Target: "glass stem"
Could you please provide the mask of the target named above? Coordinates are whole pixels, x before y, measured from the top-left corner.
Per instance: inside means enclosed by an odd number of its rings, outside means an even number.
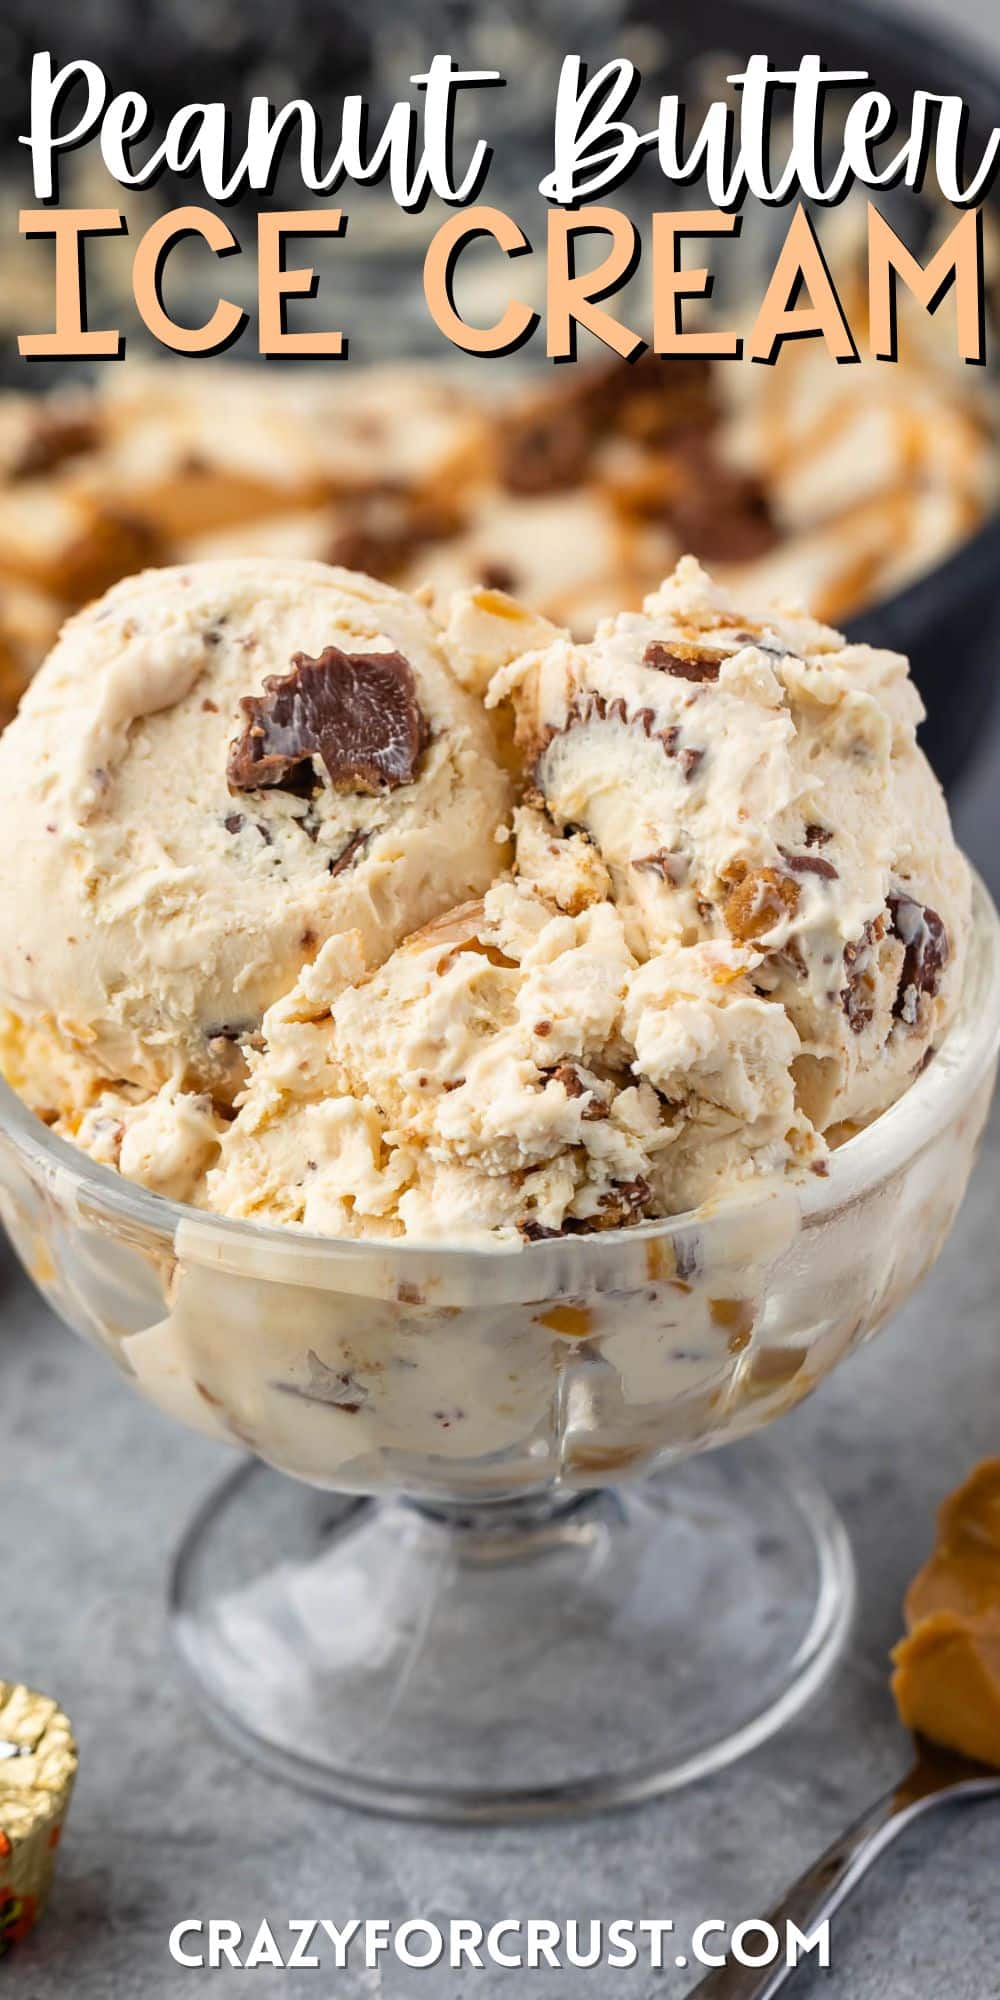
[[[556,1543],[592,1543],[600,1528],[622,1512],[614,1493],[599,1490],[579,1492],[559,1492],[483,1501],[433,1501],[408,1499],[405,1504],[425,1521],[458,1538],[458,1558],[479,1561],[519,1561],[551,1549]]]

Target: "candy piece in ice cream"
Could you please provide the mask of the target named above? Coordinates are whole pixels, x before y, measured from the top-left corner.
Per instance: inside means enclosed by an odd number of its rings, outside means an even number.
[[[984,1460],[941,1508],[935,1552],[910,1586],[905,1605],[908,1634],[894,1650],[893,1690],[903,1723],[961,1754],[1000,1766],[1000,1458]]]
[[[553,832],[581,829],[605,866],[630,947],[642,959],[670,943],[722,938],[754,951],[753,985],[785,1011],[801,1040],[794,1071],[800,1107],[820,1130],[865,1123],[900,1096],[942,1034],[957,1003],[969,906],[968,871],[954,843],[942,794],[915,740],[922,709],[901,656],[847,642],[794,606],[754,612],[736,603],[687,557],[638,613],[605,621],[589,645],[557,633],[493,675],[487,700],[514,710],[516,743]],[[482,610],[477,619],[479,657],[489,657]]]
[[[485,890],[504,857],[494,835],[508,810],[508,782],[497,766],[482,706],[456,682],[440,630],[424,607],[391,587],[319,564],[260,560],[185,566],[132,577],[68,624],[0,745],[5,865],[0,892],[0,997],[25,1023],[41,1019],[111,1083],[188,1087],[228,1099],[245,1075],[241,1046],[258,1032],[263,1011],[291,989],[304,966],[334,937],[364,965],[382,962],[400,938],[456,902]],[[289,767],[278,785],[273,761],[257,773],[241,751],[236,798],[227,773],[234,741],[259,726],[247,716],[268,718],[264,747]]]
[[[903,943],[904,955],[893,1010],[894,1014],[912,1023],[918,1019],[921,994],[933,997],[937,993],[942,973],[948,961],[949,946],[946,928],[937,912],[921,905],[910,896],[898,892],[887,899],[893,935]]]
[[[228,766],[229,788],[235,792],[278,786],[294,790],[303,766],[318,758],[335,790],[372,792],[412,782],[426,733],[409,662],[399,653],[348,654],[329,646],[317,660],[295,654],[291,674],[268,678],[262,697],[242,697],[240,707],[247,719],[244,731],[232,746]]]

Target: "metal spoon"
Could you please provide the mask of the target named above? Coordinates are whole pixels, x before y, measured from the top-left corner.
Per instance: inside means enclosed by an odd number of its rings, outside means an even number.
[[[1000,1770],[958,1756],[916,1737],[917,1760],[906,1777],[858,1819],[799,1878],[768,1918],[780,1933],[787,1922],[809,1931],[834,1913],[887,1847],[916,1819],[933,1807],[1000,1793]],[[765,1968],[743,1966],[731,1961],[708,1974],[691,1993],[688,2000],[772,2000],[797,1968],[781,1964]]]

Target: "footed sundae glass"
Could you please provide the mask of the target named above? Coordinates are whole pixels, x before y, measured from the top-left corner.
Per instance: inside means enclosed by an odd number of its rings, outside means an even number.
[[[207,1710],[246,1752],[282,1776],[333,1797],[398,1814],[468,1820],[551,1814],[643,1799],[718,1768],[768,1737],[812,1695],[835,1660],[851,1619],[852,1557],[835,1511],[812,1477],[751,1435],[798,1402],[905,1299],[939,1254],[964,1191],[993,1086],[1000,1010],[1000,925],[980,884],[959,1014],[932,1060],[893,1108],[834,1152],[827,1177],[764,1187],[662,1222],[510,1248],[338,1240],[215,1217],[147,1194],[55,1138],[5,1086],[0,1087],[0,1205],[20,1257],[61,1316],[107,1351],[143,1393],[180,1419],[251,1453],[196,1515],[175,1558],[170,1591],[174,1636]]]

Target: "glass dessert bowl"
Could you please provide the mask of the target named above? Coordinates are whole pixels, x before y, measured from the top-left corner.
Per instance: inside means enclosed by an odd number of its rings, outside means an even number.
[[[220,1218],[147,1194],[55,1137],[0,1084],[0,1202],[20,1258],[62,1317],[109,1352],[140,1390],[176,1418],[255,1454],[201,1509],[176,1558],[171,1586],[174,1635],[208,1709],[241,1746],[281,1774],[331,1796],[401,1814],[482,1820],[636,1801],[720,1767],[777,1729],[819,1686],[846,1634],[852,1604],[852,1559],[835,1511],[808,1474],[749,1436],[792,1407],[903,1302],[939,1254],[963,1195],[992,1092],[1000,1010],[1000,925],[980,883],[959,1012],[936,1054],[901,1100],[833,1153],[827,1176],[757,1188],[669,1220],[509,1248],[339,1240]]]

